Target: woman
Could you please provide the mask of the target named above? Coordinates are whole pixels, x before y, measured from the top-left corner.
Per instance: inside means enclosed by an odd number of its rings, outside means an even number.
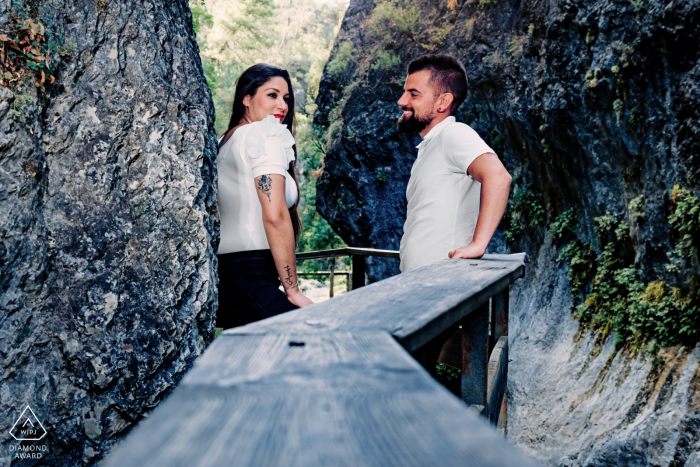
[[[229,128],[221,140],[217,159],[218,177],[218,198],[221,224],[218,254],[219,288],[219,307],[216,326],[226,328],[242,325],[312,304],[299,290],[295,258],[295,245],[301,226],[297,209],[299,202],[299,191],[294,170],[296,161],[295,141],[290,131],[294,118],[294,102],[290,77],[287,71],[267,64],[258,64],[246,69],[237,82]],[[279,289],[281,277],[285,293]]]

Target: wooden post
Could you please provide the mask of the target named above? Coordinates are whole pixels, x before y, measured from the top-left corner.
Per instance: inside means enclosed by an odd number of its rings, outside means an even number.
[[[509,288],[506,289],[492,297],[492,324],[492,330],[493,346],[497,342],[500,337],[508,335],[509,305]]]
[[[366,260],[364,256],[358,255],[352,255],[352,290],[355,290],[365,285],[365,278]]]
[[[335,262],[336,258],[332,256],[330,267],[330,290],[329,297],[333,299],[334,293],[334,274]]]
[[[462,322],[462,366],[461,397],[468,406],[483,406],[483,415],[488,417],[487,409],[487,389],[489,338],[488,328],[489,318],[489,302],[487,301],[470,314],[466,316]]]
[[[509,287],[501,292],[493,296],[491,301],[492,303],[491,325],[492,343],[490,347],[494,346],[500,338],[508,336],[509,308]],[[505,361],[501,362],[502,367],[503,389],[502,404],[499,417],[495,417],[491,413],[491,418],[496,420],[498,424],[502,423],[504,430],[507,422],[507,381],[508,363],[507,350],[505,356]]]

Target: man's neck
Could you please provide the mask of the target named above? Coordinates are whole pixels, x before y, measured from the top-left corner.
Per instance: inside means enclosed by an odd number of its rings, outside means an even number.
[[[446,113],[439,113],[431,122],[428,126],[419,133],[419,134],[423,140],[427,134],[436,126],[447,118],[451,116],[450,114]]]

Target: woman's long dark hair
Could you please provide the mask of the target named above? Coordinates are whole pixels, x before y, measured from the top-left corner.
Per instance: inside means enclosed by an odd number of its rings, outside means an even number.
[[[295,113],[294,96],[290,76],[286,70],[264,63],[260,63],[250,67],[238,78],[233,102],[231,118],[225,135],[233,128],[239,125],[245,113],[245,107],[242,99],[247,95],[253,97],[261,86],[274,77],[282,77],[287,83],[289,91],[288,111],[283,122],[292,133],[294,133],[294,119]],[[297,187],[297,201],[289,210],[295,238],[297,241],[302,227],[300,217],[298,213],[298,208],[301,198],[295,170],[297,158],[296,146],[294,146],[294,160],[290,165],[288,169],[289,174],[294,180]]]

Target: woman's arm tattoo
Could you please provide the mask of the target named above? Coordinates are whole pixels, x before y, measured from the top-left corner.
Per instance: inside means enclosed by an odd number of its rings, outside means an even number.
[[[293,284],[292,279],[291,269],[289,265],[288,265],[284,268],[287,273],[287,277],[283,280],[290,286]]]
[[[267,197],[269,202],[271,202],[271,195],[272,179],[270,175],[263,175],[258,178],[257,184],[257,188],[263,192]]]

